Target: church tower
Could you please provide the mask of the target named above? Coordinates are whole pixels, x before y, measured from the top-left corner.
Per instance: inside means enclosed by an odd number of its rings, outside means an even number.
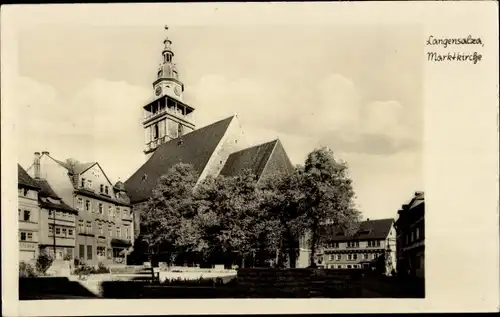
[[[174,53],[171,47],[172,41],[166,36],[162,53],[162,61],[159,66],[157,74],[157,78],[153,83],[153,91],[155,100],[143,107],[144,111],[144,116],[143,125],[145,133],[145,145],[144,152],[149,158],[161,144],[180,137],[184,134],[193,131],[195,127],[192,121],[192,113],[195,109],[183,102],[184,85],[179,79],[178,71],[174,59]],[[168,31],[168,25],[164,28]]]

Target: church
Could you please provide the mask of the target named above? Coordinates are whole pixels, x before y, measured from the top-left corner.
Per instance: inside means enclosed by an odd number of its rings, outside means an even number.
[[[199,174],[198,183],[209,175],[235,176],[244,170],[251,170],[259,181],[276,172],[288,172],[293,170],[293,166],[284,148],[279,139],[271,139],[267,142],[257,145],[251,145],[247,143],[243,130],[236,114],[203,127],[197,129],[193,121],[192,115],[195,110],[193,106],[187,104],[183,99],[184,85],[180,79],[174,59],[174,53],[172,49],[172,42],[167,36],[164,41],[164,48],[162,52],[162,61],[159,66],[156,79],[152,86],[155,100],[144,106],[144,117],[142,122],[145,136],[144,152],[146,156],[146,162],[123,183],[134,211],[135,233],[136,242],[140,240],[140,215],[138,211],[139,207],[148,200],[160,177],[165,174],[170,168],[179,163],[191,164]],[[139,263],[148,259],[143,249],[136,243],[134,255],[131,260]]]

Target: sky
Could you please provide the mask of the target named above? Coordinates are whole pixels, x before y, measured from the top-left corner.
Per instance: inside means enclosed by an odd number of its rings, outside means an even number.
[[[422,31],[415,25],[291,25],[256,25],[170,26],[169,33],[181,81],[185,84],[184,101],[195,108],[194,119],[198,128],[236,113],[247,137],[254,144],[280,138],[293,164],[303,163],[307,153],[321,146],[331,147],[335,156],[347,161],[357,197],[356,201],[365,218],[396,218],[398,208],[412,198],[414,192],[423,190],[423,90]],[[48,151],[59,161],[71,157],[83,162],[98,161],[111,181],[125,180],[145,162],[141,107],[154,98],[152,86],[161,57],[165,32],[163,25],[121,26],[66,23],[62,25],[43,24],[18,28],[18,77],[15,83],[18,118],[16,125],[19,145],[18,161],[26,168],[32,163],[34,151]]]

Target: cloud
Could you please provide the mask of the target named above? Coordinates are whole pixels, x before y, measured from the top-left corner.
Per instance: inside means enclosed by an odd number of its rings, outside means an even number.
[[[53,87],[38,82],[29,78],[17,78],[16,87],[20,97],[16,102],[18,117],[16,128],[20,145],[19,161],[25,166],[29,166],[32,161],[33,152],[46,150],[50,152],[57,158],[62,160],[71,157],[75,158],[81,161],[99,161],[111,179],[124,178],[134,171],[133,167],[143,163],[144,157],[142,152],[143,140],[143,134],[141,124],[142,107],[150,95],[150,91],[141,87],[134,86],[124,82],[114,82],[98,79],[87,83],[69,100],[60,97]]]
[[[197,110],[197,122],[203,121],[207,123],[234,113],[238,113],[243,125],[249,128],[263,129],[274,132],[270,139],[278,134],[293,135],[315,139],[320,143],[345,152],[376,154],[394,154],[399,152],[418,149],[422,138],[411,129],[410,118],[407,118],[409,111],[397,101],[364,101],[362,93],[351,80],[339,74],[331,74],[319,82],[312,90],[303,88],[311,86],[298,83],[296,89],[284,86],[283,84],[257,78],[247,78],[231,81],[221,76],[213,75],[203,77],[195,86],[190,88],[189,96]]]

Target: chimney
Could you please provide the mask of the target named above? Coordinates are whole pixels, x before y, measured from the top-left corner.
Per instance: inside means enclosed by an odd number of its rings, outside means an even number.
[[[48,151],[44,151],[43,150],[42,155],[49,155],[49,152]]]
[[[40,179],[40,153],[38,152],[34,152],[34,178],[36,179]]]
[[[367,218],[367,221],[370,221],[370,218]]]

